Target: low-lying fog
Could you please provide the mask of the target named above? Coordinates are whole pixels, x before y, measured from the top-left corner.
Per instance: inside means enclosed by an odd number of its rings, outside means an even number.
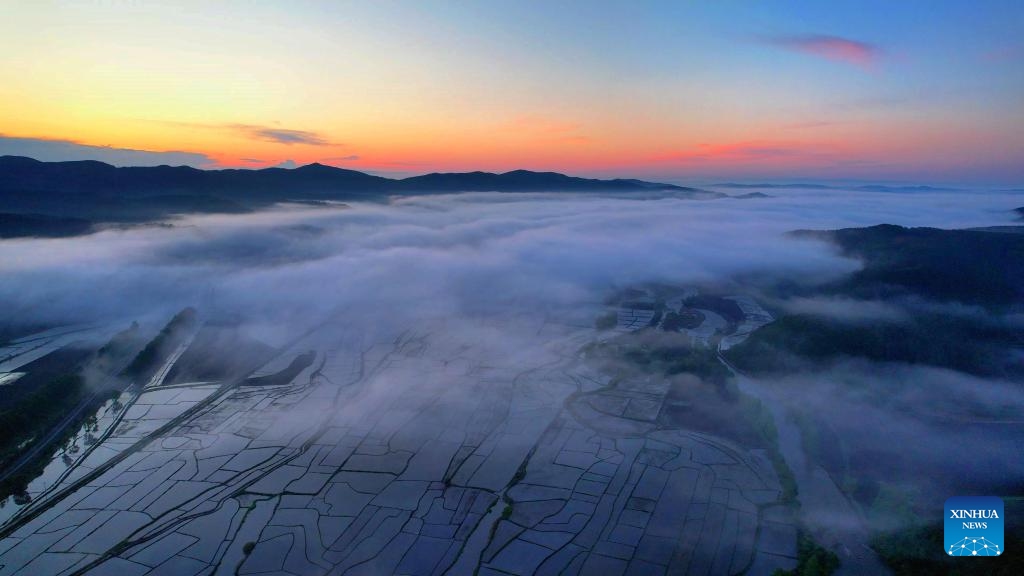
[[[1008,223],[1015,199],[1007,195],[954,193],[904,194],[773,190],[774,199],[696,201],[674,198],[645,199],[571,194],[470,194],[403,198],[386,205],[352,203],[349,208],[286,206],[259,214],[183,217],[172,226],[111,230],[78,238],[0,241],[0,298],[10,321],[64,322],[129,320],[149,316],[163,318],[186,305],[197,305],[205,315],[240,314],[250,322],[276,327],[302,327],[338,307],[373,307],[372,322],[398,320],[427,311],[448,314],[498,313],[503,314],[563,311],[601,300],[610,288],[653,279],[684,283],[719,281],[750,273],[826,277],[852,270],[857,264],[837,257],[826,245],[787,239],[782,234],[792,229],[866,226],[881,223],[952,228]]]
[[[957,192],[898,194],[826,190],[771,190],[772,198],[700,200],[670,197],[643,199],[607,195],[479,193],[400,198],[388,204],[353,203],[344,207],[283,206],[258,214],[184,217],[168,226],[110,230],[79,238],[0,241],[0,301],[9,320],[42,323],[100,322],[124,325],[136,318],[160,324],[185,305],[195,306],[203,317],[239,319],[252,336],[276,346],[339,311],[345,311],[344,330],[364,333],[443,318],[451,331],[466,317],[543,315],[581,326],[592,325],[603,299],[615,288],[653,280],[681,284],[742,282],[742,277],[772,275],[789,279],[823,280],[853,271],[858,263],[839,257],[827,244],[784,237],[786,230],[868,226],[882,223],[950,228],[1009,224],[1020,199],[1007,194]],[[987,393],[978,393],[983,381],[942,371],[908,367],[878,371],[859,363],[842,374],[787,379],[796,404],[828,416],[842,434],[860,426],[879,443],[879,450],[910,450],[919,455],[909,461],[928,466],[952,466],[950,443],[957,437],[950,424],[940,436],[931,433],[942,426],[913,408],[927,406],[924,385],[949,398],[1024,407],[1019,387],[994,382]],[[901,312],[888,309],[885,303],[791,301],[790,310],[834,315],[842,320],[899,321]],[[836,382],[882,376],[904,388],[890,403],[874,403],[872,410],[851,410],[859,401],[849,389],[836,393]],[[542,346],[533,334],[490,332],[486,336],[508,346],[528,363],[531,345]],[[1019,461],[984,472],[1024,475]],[[994,445],[982,455],[987,462],[1005,455],[1006,446]]]

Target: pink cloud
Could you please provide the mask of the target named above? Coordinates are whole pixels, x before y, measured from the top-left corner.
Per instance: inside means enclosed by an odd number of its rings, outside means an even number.
[[[816,35],[805,35],[774,38],[770,40],[771,44],[790,50],[812,55],[831,60],[851,64],[868,69],[873,68],[881,56],[880,48],[867,43],[834,36]]]

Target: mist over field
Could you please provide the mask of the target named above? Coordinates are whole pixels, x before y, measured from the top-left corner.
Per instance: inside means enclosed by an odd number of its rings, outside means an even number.
[[[789,231],[855,228],[884,223],[912,227],[970,228],[1007,224],[1020,198],[1010,193],[930,192],[895,194],[863,191],[774,188],[769,198],[697,200],[674,194],[471,193],[394,197],[386,202],[284,204],[246,215],[184,215],[161,224],[107,227],[84,237],[0,240],[0,295],[10,326],[102,325],[106,336],[138,320],[151,334],[187,306],[205,327],[175,368],[175,354],[153,380],[205,390],[202,340],[224,366],[263,365],[244,386],[291,384],[295,390],[346,389],[328,405],[307,401],[284,404],[273,417],[273,431],[320,438],[329,423],[371,430],[344,466],[361,474],[397,474],[396,486],[415,468],[354,464],[362,454],[420,449],[409,437],[438,438],[451,444],[451,414],[477,414],[488,397],[532,399],[529,408],[488,408],[511,417],[545,445],[565,426],[585,426],[620,443],[644,442],[644,451],[699,450],[682,440],[669,440],[667,429],[719,438],[718,450],[740,449],[773,461],[767,491],[782,494],[778,504],[763,504],[755,522],[765,522],[767,506],[783,505],[786,537],[795,540],[796,526],[842,557],[848,571],[879,568],[878,560],[850,548],[868,549],[869,531],[908,530],[917,511],[962,490],[1017,491],[1024,481],[1024,465],[1018,457],[1024,396],[1014,376],[844,355],[817,358],[770,342],[768,350],[784,371],[744,365],[737,356],[697,345],[700,333],[649,327],[631,335],[600,328],[601,317],[617,307],[643,312],[645,299],[684,302],[727,332],[759,315],[744,308],[745,319],[721,320],[733,298],[757,300],[776,318],[814,319],[838,330],[914,330],[919,317],[938,317],[1011,331],[1021,329],[1020,316],[973,303],[940,301],[914,294],[888,297],[836,290],[866,265],[825,240],[791,235]],[[490,504],[451,570],[463,573],[477,562],[503,562],[481,536],[508,522],[529,526],[527,489],[556,482],[526,442],[519,454],[499,460],[511,482],[465,475],[456,456],[443,481],[477,490]],[[222,557],[261,566],[265,557],[231,548]],[[994,345],[981,350],[1012,367],[1021,360]],[[365,447],[382,427],[400,430],[382,447]],[[757,547],[747,565],[773,567],[774,557]],[[231,392],[217,410],[243,405],[251,392]],[[119,535],[148,540],[161,534],[145,527]],[[26,490],[33,499],[49,494],[39,479]],[[964,443],[974,446],[971,460],[951,458]],[[621,397],[633,398],[620,415],[608,416]],[[695,288],[718,302],[692,300]],[[380,419],[376,425],[350,424],[368,417]],[[101,387],[105,380],[89,376],[87,385]],[[258,548],[274,539],[252,537]],[[665,403],[651,414],[652,398]]]
[[[481,193],[403,198],[386,205],[353,203],[343,208],[313,208],[291,205],[255,214],[185,216],[168,226],[110,229],[87,236],[62,239],[29,239],[0,241],[0,267],[5,279],[0,290],[10,320],[87,321],[163,316],[191,304],[210,314],[241,314],[247,321],[294,324],[296,330],[339,307],[375,304],[374,322],[430,310],[445,314],[471,314],[489,310],[563,313],[604,298],[611,289],[649,280],[682,283],[727,282],[751,274],[820,282],[855,269],[856,262],[840,257],[825,243],[794,240],[783,235],[789,230],[851,227],[881,223],[957,228],[1005,222],[1014,201],[1012,195],[945,193],[895,195],[859,191],[775,191],[776,199],[697,201],[670,197],[635,200],[625,196]]]
[[[185,306],[195,306],[206,319],[241,325],[244,333],[276,347],[340,314],[347,333],[385,333],[416,323],[444,325],[444,330],[467,330],[466,340],[486,338],[492,346],[527,358],[547,344],[532,333],[532,321],[548,319],[588,327],[611,291],[647,282],[747,287],[783,280],[811,284],[826,283],[858,269],[857,261],[839,256],[828,243],[785,236],[791,230],[853,227],[883,222],[911,226],[971,227],[1002,223],[1017,199],[1011,194],[922,193],[897,195],[867,192],[775,189],[769,199],[698,201],[670,196],[636,199],[623,195],[476,193],[399,198],[387,203],[355,203],[331,207],[285,205],[255,214],[182,216],[170,225],[109,229],[88,236],[63,239],[25,239],[0,242],[1,297],[11,322],[160,323]],[[879,417],[837,399],[829,381],[846,376],[867,381],[881,376],[862,364],[854,370],[821,370],[792,393],[791,402],[815,413],[881,419],[872,426],[880,450],[905,444],[892,439],[930,437],[922,431],[898,400],[905,395],[949,399],[978,397],[978,382],[949,376],[933,391],[934,374],[916,374],[911,366],[882,372],[898,380],[885,386],[896,391]],[[901,323],[922,309],[949,315],[987,315],[976,307],[917,300],[900,303],[844,297],[795,297],[770,301],[784,312],[824,316],[846,323]],[[932,467],[947,459],[949,437],[918,444],[915,449]],[[1000,383],[981,396],[996,398],[1007,407],[1024,407],[1020,394]],[[530,320],[478,335],[480,320],[490,318]],[[995,458],[1006,454],[1007,446],[995,445]],[[926,381],[928,392],[906,386]],[[416,386],[415,382],[394,382],[393,386]]]

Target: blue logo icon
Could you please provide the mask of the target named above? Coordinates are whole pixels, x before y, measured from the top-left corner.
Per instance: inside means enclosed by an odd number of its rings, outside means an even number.
[[[999,556],[1003,554],[1004,534],[1004,505],[1002,499],[995,497],[953,497],[948,499],[945,504],[944,537],[945,553],[950,556]]]

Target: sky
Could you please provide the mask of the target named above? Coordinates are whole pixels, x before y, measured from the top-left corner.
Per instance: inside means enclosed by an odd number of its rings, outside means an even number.
[[[0,154],[22,154],[45,160],[98,159],[119,165],[184,164],[205,168],[293,166],[314,162],[396,176],[445,171],[534,169],[597,177],[626,176],[681,183],[822,180],[970,184],[1019,187],[1024,181],[1024,1],[902,2],[359,2],[0,2]]]

